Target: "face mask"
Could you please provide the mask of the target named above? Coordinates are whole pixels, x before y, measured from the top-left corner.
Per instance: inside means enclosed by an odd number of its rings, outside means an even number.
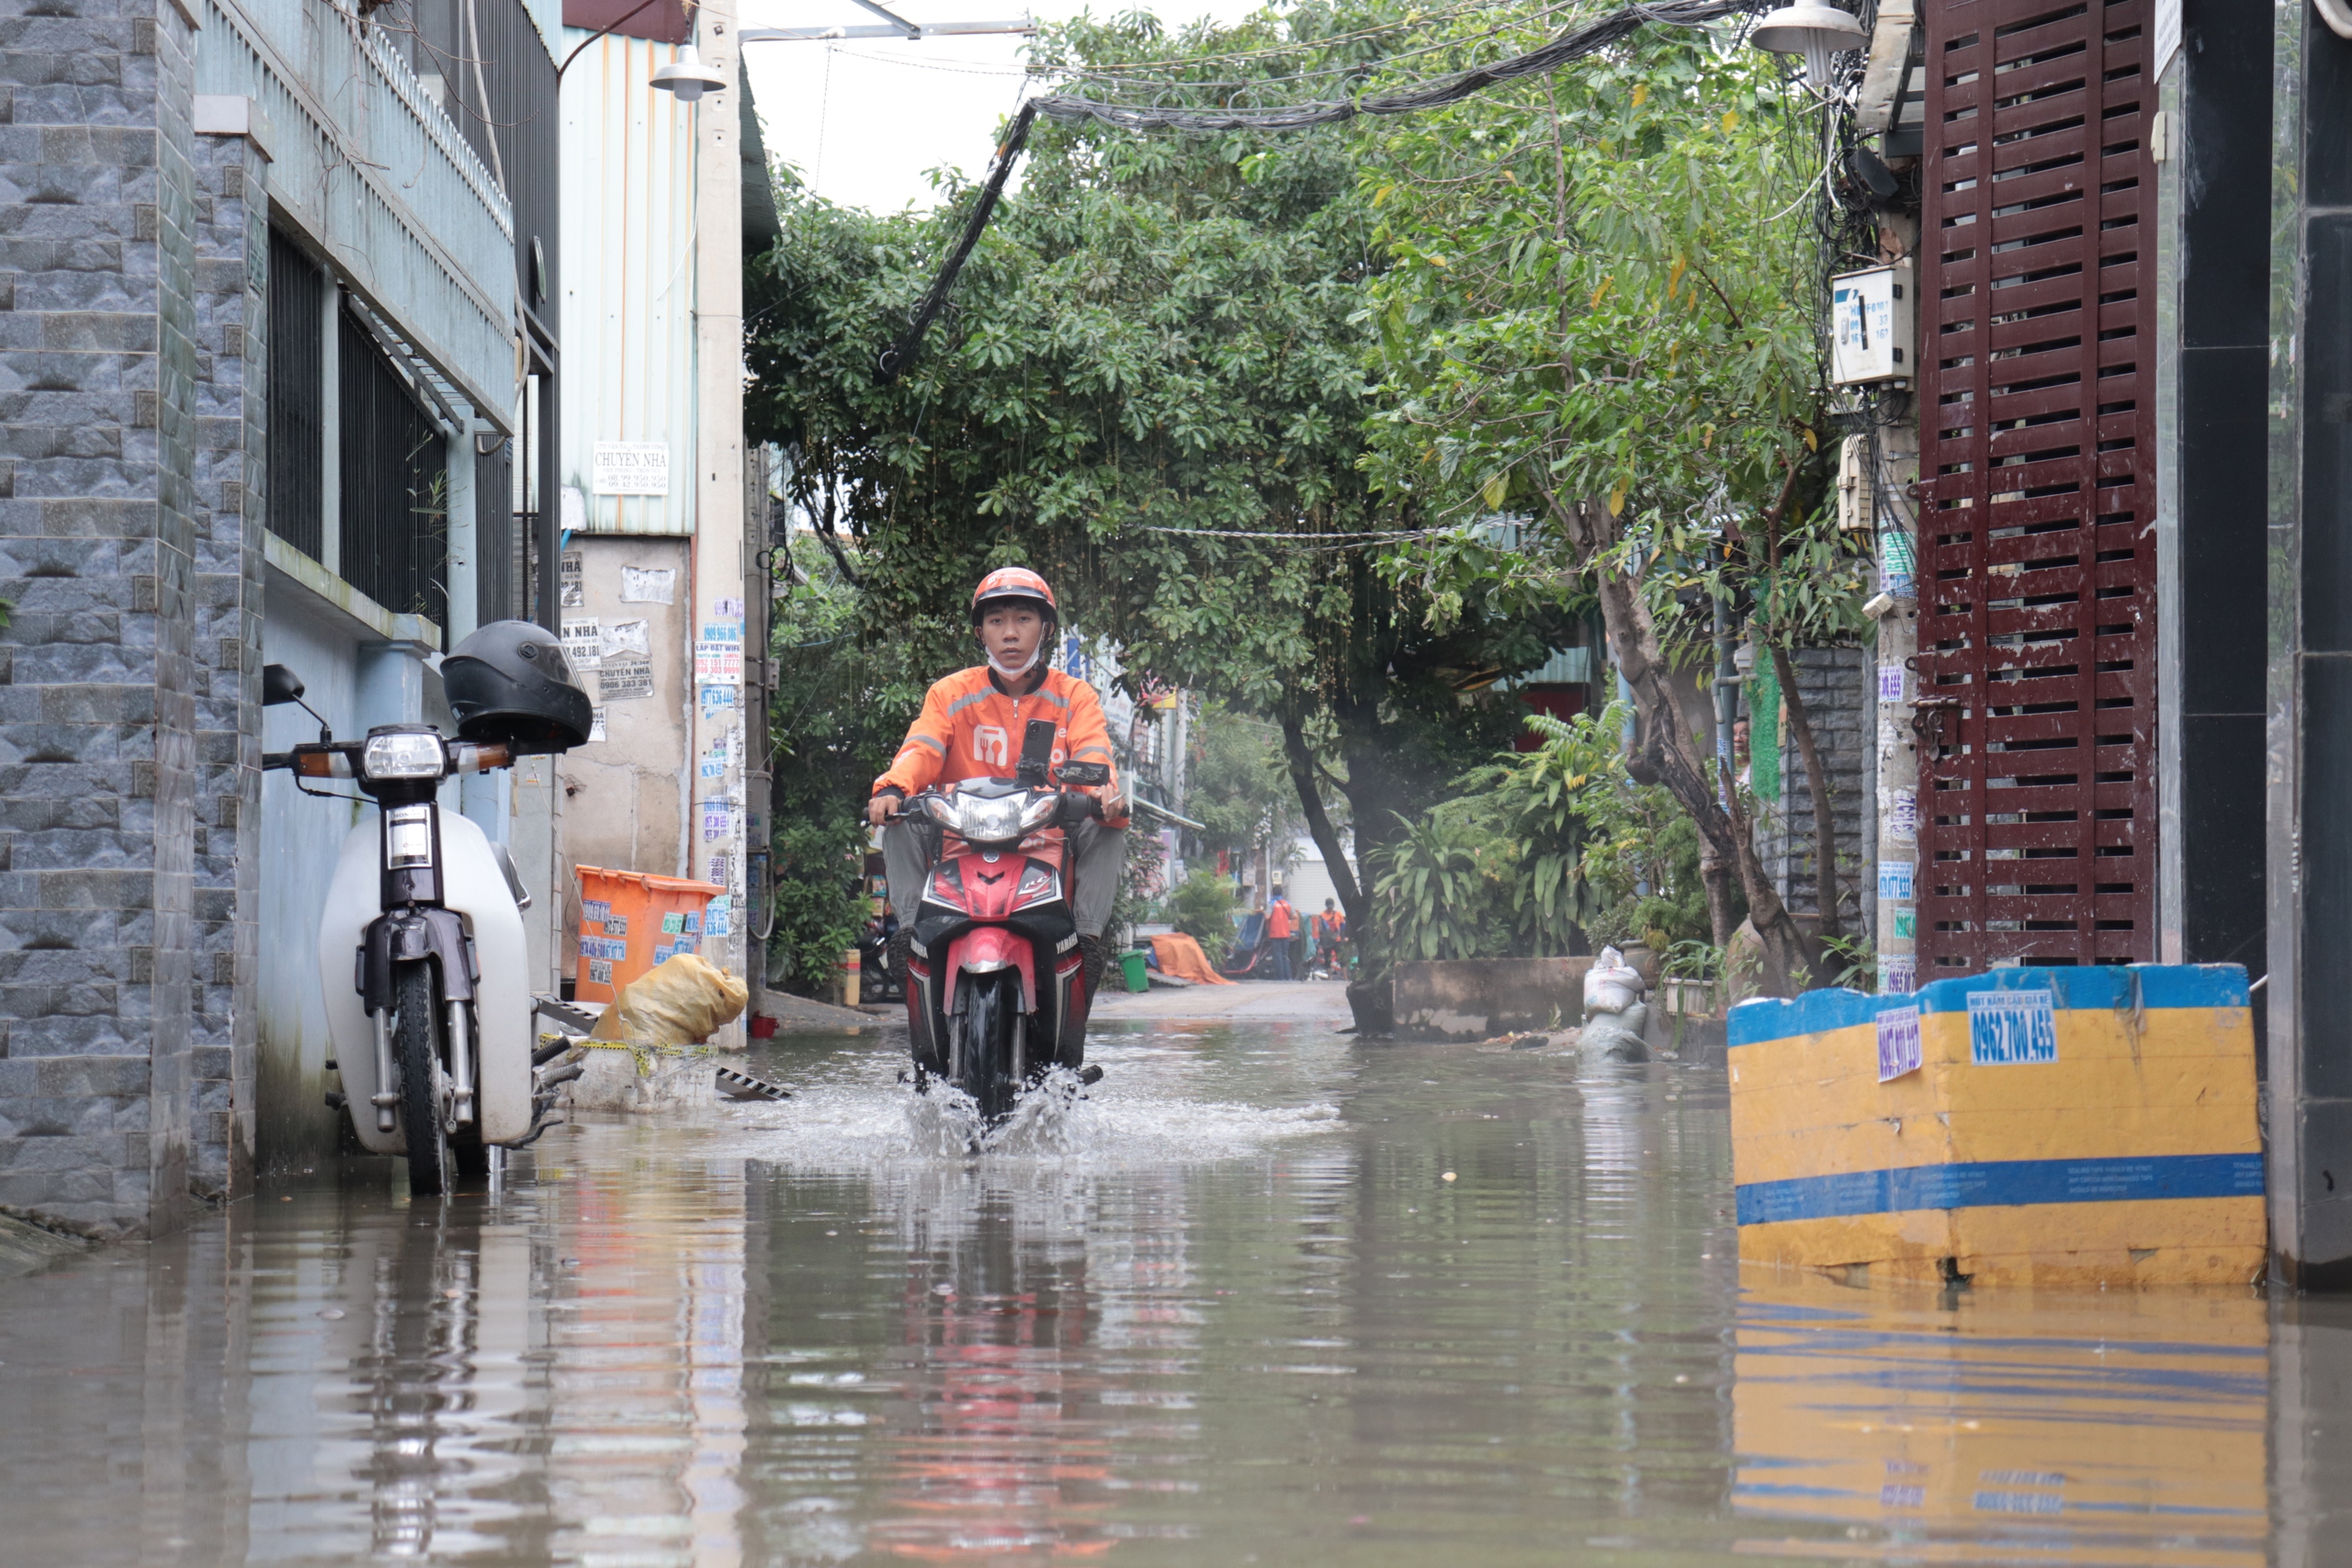
[[[999,675],[1008,680],[1017,679],[1024,675],[1036,665],[1045,651],[1045,640],[1041,637],[1038,645],[1024,660],[1016,665],[1004,662],[1004,657],[991,650],[989,654],[989,661]]]

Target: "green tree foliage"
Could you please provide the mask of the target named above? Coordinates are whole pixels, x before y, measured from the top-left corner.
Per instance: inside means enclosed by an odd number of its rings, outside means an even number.
[[[1566,722],[1537,714],[1527,722],[1543,742],[1536,750],[1510,756],[1457,779],[1454,795],[1419,818],[1384,854],[1377,902],[1396,957],[1435,959],[1560,954],[1577,951],[1579,943],[1646,940],[1658,949],[1707,933],[1708,913],[1698,871],[1698,839],[1688,816],[1664,789],[1634,781],[1617,739],[1629,710],[1614,704],[1599,715],[1582,714]]]
[[[1208,866],[1193,867],[1183,880],[1170,890],[1166,903],[1170,919],[1178,930],[1195,938],[1212,965],[1222,964],[1232,945],[1235,934],[1232,917],[1238,904],[1231,882]]]
[[[1191,748],[1186,768],[1185,813],[1207,829],[1196,837],[1211,857],[1220,851],[1247,855],[1264,844],[1284,852],[1304,826],[1304,817],[1283,758],[1280,732],[1273,725],[1235,712],[1221,701],[1204,701],[1190,726]]]
[[[1448,583],[1442,606],[1416,576],[1384,574],[1364,547],[1334,547],[1333,534],[1413,526],[1428,520],[1418,497],[1374,489],[1364,467],[1373,330],[1362,292],[1383,259],[1349,135],[1151,137],[1040,123],[1019,194],[1001,207],[921,358],[895,382],[877,378],[873,354],[921,292],[963,211],[960,198],[933,216],[867,217],[787,191],[784,238],[750,282],[752,434],[795,450],[799,499],[824,525],[857,538],[870,623],[909,641],[918,668],[944,667],[970,584],[991,565],[1022,561],[1056,577],[1073,621],[1120,644],[1126,670],[1204,691],[1279,728],[1289,777],[1359,933],[1367,903],[1342,854],[1327,793],[1345,796],[1360,856],[1377,848],[1459,772],[1509,738],[1516,707],[1462,690],[1539,661],[1567,623],[1557,594],[1498,614],[1480,582]],[[1148,17],[1074,22],[1040,38],[1043,62],[1092,67],[1175,58],[1160,76],[1279,80],[1306,62],[1376,63],[1380,39],[1333,41],[1326,53],[1188,66],[1188,55],[1349,34],[1375,12],[1310,3],[1228,30],[1165,36]]]
[[[863,888],[864,854],[869,837],[861,814],[874,778],[888,767],[929,682],[910,670],[905,643],[872,633],[863,624],[859,595],[828,555],[804,541],[789,547],[791,592],[775,602],[772,639],[777,682],[771,699],[775,925],[770,940],[771,969],[786,989],[811,996],[826,988],[863,931],[871,909]]]
[[[1424,583],[1436,604],[1545,605],[1589,586],[1643,717],[1642,773],[1671,792],[1697,831],[1715,941],[1724,941],[1742,894],[1764,945],[1767,986],[1785,991],[1804,962],[1804,947],[1755,851],[1748,803],[1720,792],[1712,761],[1691,742],[1707,720],[1683,710],[1668,670],[1704,654],[1706,599],[1716,593],[1758,607],[1758,630],[1773,649],[1851,630],[1862,561],[1818,513],[1827,422],[1816,340],[1818,258],[1807,192],[1820,156],[1807,122],[1787,115],[1771,63],[1721,39],[1654,28],[1621,53],[1403,123],[1371,153],[1363,180],[1391,265],[1369,283],[1363,318],[1377,329],[1390,400],[1374,414],[1374,473],[1385,494],[1435,516],[1508,509],[1533,518],[1520,551],[1496,552],[1442,536],[1396,553],[1390,575]]]

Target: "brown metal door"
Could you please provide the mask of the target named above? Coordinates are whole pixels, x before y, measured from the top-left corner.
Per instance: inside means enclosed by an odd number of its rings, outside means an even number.
[[[2155,853],[2154,533],[2154,182],[2145,138],[2155,96],[2143,71],[2151,0],[2064,6],[2042,0],[1928,0],[1926,118],[1920,315],[1922,494],[1918,561],[1921,757],[1917,980],[1922,984],[2014,958],[2057,964],[2144,961],[2154,957]]]

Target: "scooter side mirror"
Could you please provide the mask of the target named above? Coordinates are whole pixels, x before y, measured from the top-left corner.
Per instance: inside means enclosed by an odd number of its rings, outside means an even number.
[[[1023,743],[1015,775],[1022,783],[1035,785],[1046,783],[1054,745],[1057,726],[1051,720],[1040,718],[1029,721],[1025,728]]]
[[[306,690],[304,682],[287,665],[266,664],[262,671],[263,686],[263,703],[266,707],[299,703]]]
[[[1109,784],[1111,776],[1108,765],[1101,762],[1069,762],[1056,770],[1056,780],[1066,786],[1096,787]]]

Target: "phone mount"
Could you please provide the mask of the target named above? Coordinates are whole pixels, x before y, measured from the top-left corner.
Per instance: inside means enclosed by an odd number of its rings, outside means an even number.
[[[1029,721],[1025,728],[1023,742],[1015,774],[1020,783],[1034,786],[1041,786],[1048,782],[1057,728],[1052,721],[1041,718]]]

